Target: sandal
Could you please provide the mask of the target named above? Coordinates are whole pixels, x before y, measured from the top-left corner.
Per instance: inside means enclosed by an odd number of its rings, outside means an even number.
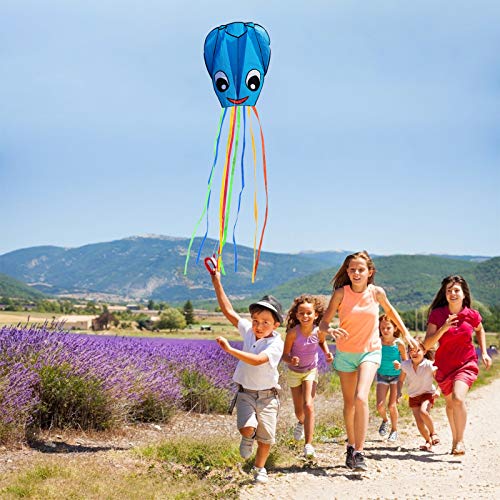
[[[463,443],[464,442],[460,442],[456,444],[452,450],[452,454],[455,455],[464,455],[465,453],[465,447]]]
[[[436,445],[440,443],[440,439],[438,435],[436,434],[431,434],[431,437],[432,445]]]
[[[432,443],[430,442],[426,442],[425,444],[420,446],[419,449],[420,451],[424,451],[431,452],[432,450]]]

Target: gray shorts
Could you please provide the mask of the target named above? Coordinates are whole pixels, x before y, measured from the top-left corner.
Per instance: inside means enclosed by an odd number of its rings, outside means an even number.
[[[279,398],[272,390],[258,391],[252,391],[246,390],[238,393],[236,405],[237,411],[237,425],[238,429],[245,427],[252,427],[256,429],[256,437],[257,441],[265,444],[274,444],[276,431],[277,418],[280,406]]]

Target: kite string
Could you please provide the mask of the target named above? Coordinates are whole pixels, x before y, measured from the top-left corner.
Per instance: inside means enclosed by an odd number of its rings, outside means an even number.
[[[240,211],[241,203],[242,196],[245,185],[244,170],[244,158],[246,142],[245,135],[246,137],[246,117],[245,110],[246,106],[245,105],[242,113],[243,117],[243,138],[240,163],[241,167],[241,188],[238,199],[238,205],[237,212],[233,229],[233,238],[234,260],[234,269],[237,273],[238,256],[237,251],[237,247],[235,233]]]
[[[222,247],[224,247],[227,240],[227,232],[230,215],[234,177],[238,149],[240,129],[241,113],[241,108],[237,106],[236,111],[236,129],[235,138],[232,161],[230,173],[229,178],[229,186],[225,214],[225,219],[223,239]]]
[[[221,113],[219,120],[218,129],[214,146],[214,159],[208,181],[208,186],[203,210],[201,215],[195,226],[194,230],[191,237],[187,252],[184,269],[184,275],[186,275],[192,245],[200,224],[205,214],[207,215],[206,225],[206,231],[199,249],[196,262],[198,263],[202,249],[208,234],[208,211],[210,202],[213,177],[214,172],[218,157],[220,139],[224,121],[226,116],[227,108],[224,108]]]
[[[224,238],[225,216],[225,210],[227,201],[228,185],[228,179],[230,172],[230,168],[229,168],[235,132],[235,123],[236,107],[231,107],[230,124],[230,131],[228,136],[228,140],[226,148],[226,156],[222,179],[219,208],[219,248],[217,254],[217,270],[221,269],[222,254]]]
[[[251,118],[251,112],[250,107],[247,107],[248,116],[249,120],[249,127],[251,139],[252,151],[253,155],[254,173],[254,213],[255,227],[254,236],[253,255],[252,278],[252,283],[254,280],[255,267],[256,259],[257,238],[258,228],[258,213],[257,190],[257,158],[255,140],[255,136],[254,136]]]
[[[263,168],[263,172],[265,191],[265,197],[266,203],[264,219],[260,240],[257,255],[253,272],[252,277],[252,283],[254,282],[258,266],[264,235],[267,223],[268,213],[268,192],[267,171],[264,136],[261,123],[256,107],[252,106],[254,113],[257,118],[259,125],[261,141],[261,148]]]

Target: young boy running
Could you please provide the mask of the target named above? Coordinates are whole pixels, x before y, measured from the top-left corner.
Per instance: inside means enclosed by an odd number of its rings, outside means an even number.
[[[281,304],[273,297],[267,295],[257,302],[250,305],[251,321],[240,317],[234,310],[222,286],[219,272],[214,272],[211,277],[218,302],[223,313],[233,326],[237,327],[243,339],[242,350],[236,349],[222,336],[216,339],[222,349],[239,360],[232,379],[241,387],[236,400],[237,416],[237,425],[242,437],[240,445],[240,455],[245,459],[251,457],[254,441],[258,441],[253,472],[256,482],[265,483],[268,479],[265,464],[270,452],[271,445],[275,443],[275,435],[279,403],[277,392],[279,375],[277,370],[283,351],[284,344],[280,335],[276,330],[283,321]]]

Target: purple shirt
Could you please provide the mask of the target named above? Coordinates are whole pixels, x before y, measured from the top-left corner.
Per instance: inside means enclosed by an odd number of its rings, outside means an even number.
[[[304,336],[301,331],[299,324],[295,328],[296,336],[291,349],[290,354],[291,357],[295,356],[299,357],[299,366],[288,366],[290,370],[302,373],[309,371],[318,366],[318,350],[319,346],[318,327],[315,327],[309,336]]]

